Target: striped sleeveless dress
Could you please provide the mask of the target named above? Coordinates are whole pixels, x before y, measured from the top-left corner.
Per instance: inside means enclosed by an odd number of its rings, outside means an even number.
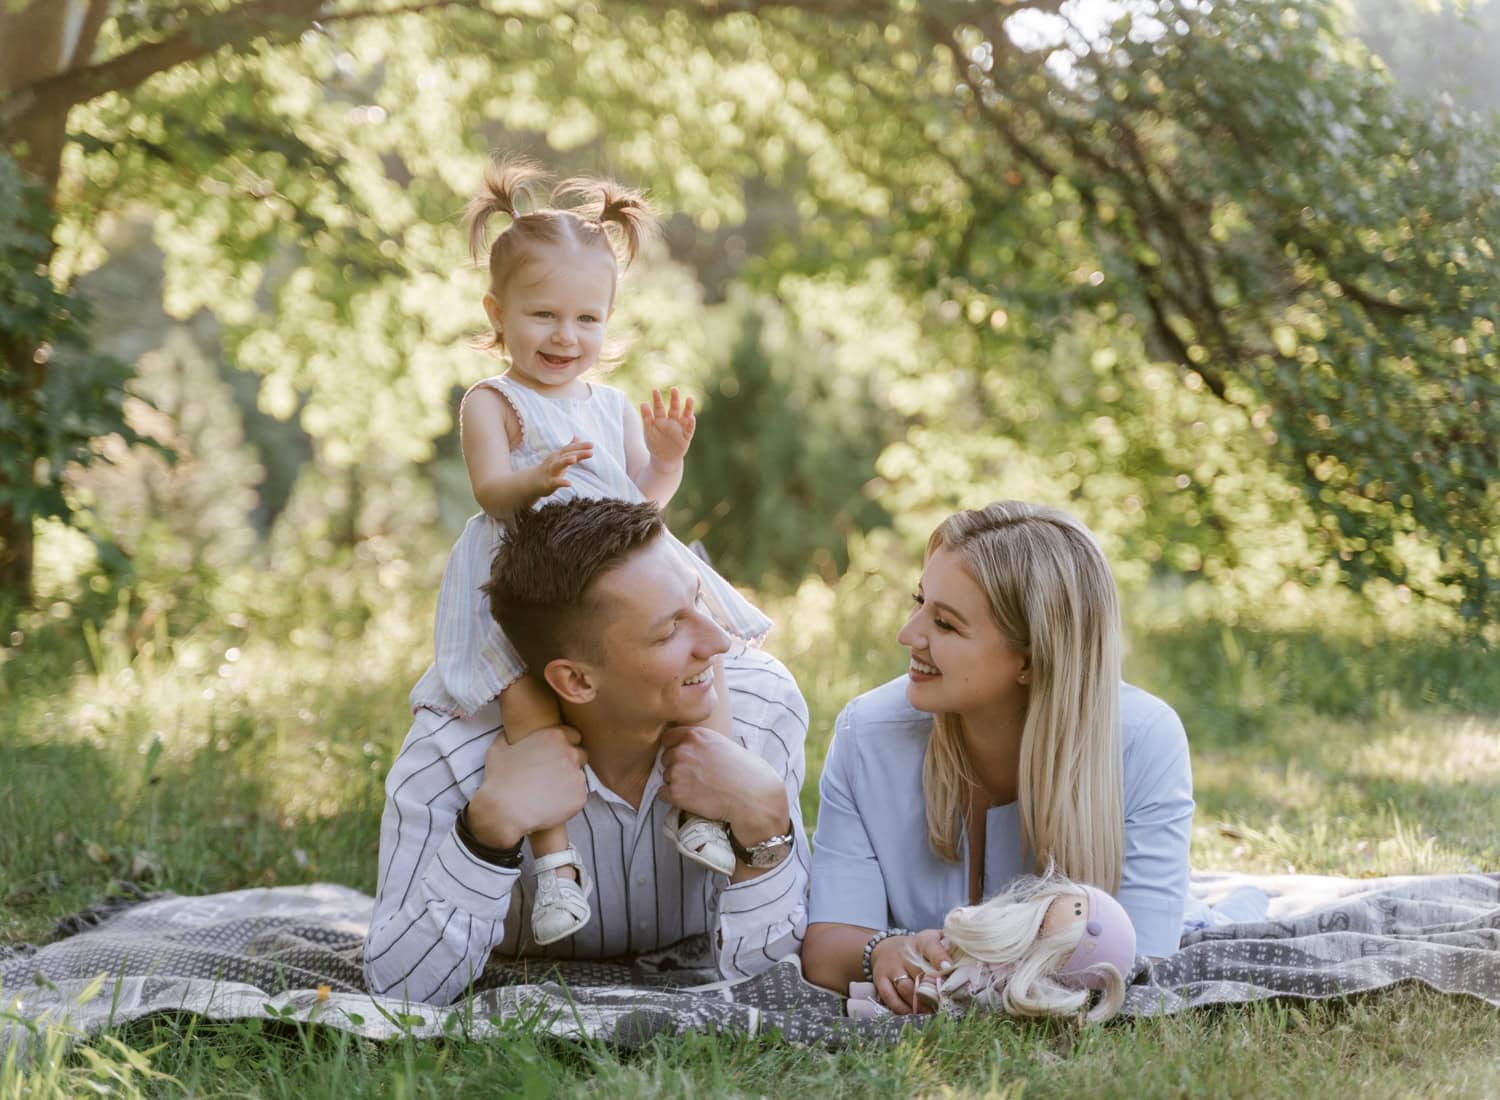
[[[524,663],[493,618],[481,586],[489,580],[494,550],[506,534],[504,525],[482,511],[470,518],[451,552],[440,589],[435,627],[435,659],[409,695],[412,709],[427,707],[447,714],[470,715],[496,697],[525,671]],[[591,458],[568,469],[570,485],[538,501],[536,505],[579,497],[620,499],[637,502],[647,499],[627,474],[624,438],[625,416],[636,414],[631,402],[619,389],[590,381],[587,396],[575,399],[544,396],[501,375],[474,384],[497,392],[511,405],[521,426],[522,440],[509,454],[514,469],[538,465],[544,456],[577,437],[595,444]],[[725,579],[668,533],[684,560],[702,579],[705,606],[721,627],[740,640],[753,644],[763,638],[773,624]]]

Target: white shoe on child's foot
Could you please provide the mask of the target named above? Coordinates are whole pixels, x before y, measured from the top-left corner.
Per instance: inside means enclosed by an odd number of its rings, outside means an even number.
[[[673,807],[663,820],[663,832],[673,839],[678,850],[684,857],[720,874],[732,875],[738,862],[724,823],[712,821]]]
[[[535,858],[533,866],[536,876],[536,890],[531,917],[533,939],[539,945],[546,945],[575,934],[589,922],[592,914],[587,898],[594,885],[582,865],[578,851],[570,846],[562,851]],[[570,865],[575,868],[579,877],[577,882],[559,875],[556,869]]]

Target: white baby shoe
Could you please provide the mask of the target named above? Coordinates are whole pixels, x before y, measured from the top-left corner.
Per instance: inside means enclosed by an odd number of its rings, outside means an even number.
[[[732,875],[738,861],[725,823],[712,821],[673,807],[663,821],[663,832],[673,839],[678,851],[686,858],[720,874]]]
[[[578,851],[570,846],[564,850],[536,858],[533,865],[536,876],[536,889],[531,917],[533,939],[539,945],[546,945],[575,934],[589,922],[592,914],[587,898],[592,891],[593,884],[582,864]],[[576,868],[579,878],[577,882],[559,875],[556,869],[570,865]]]

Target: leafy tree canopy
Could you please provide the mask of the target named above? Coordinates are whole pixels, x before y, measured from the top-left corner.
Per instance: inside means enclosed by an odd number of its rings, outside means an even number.
[[[0,100],[6,143],[34,146],[38,106],[73,89],[57,176],[54,278],[61,283],[98,261],[98,220],[134,202],[151,203],[167,261],[166,305],[181,316],[209,308],[228,326],[228,354],[260,377],[263,408],[300,419],[333,460],[356,465],[373,450],[421,458],[450,426],[450,390],[477,373],[461,342],[477,321],[478,276],[464,265],[455,214],[491,146],[528,147],[563,169],[607,170],[645,186],[677,213],[676,253],[776,300],[800,335],[806,369],[836,373],[830,401],[875,398],[905,430],[886,447],[872,491],[898,522],[925,527],[936,512],[1001,491],[1055,500],[1085,514],[1124,565],[1155,562],[1256,591],[1307,574],[1408,586],[1489,622],[1500,610],[1493,522],[1497,511],[1495,287],[1499,134],[1484,117],[1403,98],[1332,0],[1132,0],[1128,3],[812,0],[802,3],[399,3],[259,0],[116,4],[84,3],[97,39],[85,62]],[[626,378],[701,378],[695,340],[660,320],[663,305],[640,288],[621,301],[641,345],[664,350]],[[0,25],[47,7],[10,4]]]

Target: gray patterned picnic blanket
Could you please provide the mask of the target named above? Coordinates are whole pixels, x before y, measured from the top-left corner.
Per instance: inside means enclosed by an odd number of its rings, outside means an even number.
[[[42,947],[0,945],[0,1052],[54,1025],[85,1036],[155,1012],[188,1012],[219,1020],[250,1017],[321,1023],[372,1038],[493,1035],[520,1026],[568,1038],[594,1038],[632,1048],[656,1036],[699,1030],[757,1034],[777,1031],[790,1042],[838,1047],[855,1038],[894,1038],[921,1018],[853,1019],[844,1016],[842,998],[803,981],[796,960],[786,960],[756,978],[735,983],[708,983],[706,943],[692,941],[627,962],[493,963],[471,994],[452,1006],[437,1007],[370,995],[363,986],[360,953],[373,899],[343,886],[315,884],[190,897],[166,895],[105,906],[63,924],[71,934]],[[1130,1015],[1173,1013],[1193,1006],[1280,997],[1329,998],[1416,980],[1446,993],[1472,995],[1500,1008],[1500,873],[1370,879],[1194,874],[1194,895],[1209,902],[1247,884],[1267,892],[1266,920],[1203,928],[1186,935],[1179,953],[1153,964],[1140,959],[1123,1010]]]
[[[1185,933],[1178,953],[1148,966],[1137,960],[1137,973],[1127,991],[1123,1012],[1130,1015],[1173,1013],[1198,1005],[1247,1002],[1277,997],[1325,999],[1374,990],[1412,980],[1444,993],[1470,995],[1500,1008],[1500,873],[1358,879],[1308,875],[1256,876],[1194,872],[1191,889],[1195,897],[1211,903],[1245,885],[1258,888],[1270,896],[1269,910],[1264,920],[1211,927]]]

